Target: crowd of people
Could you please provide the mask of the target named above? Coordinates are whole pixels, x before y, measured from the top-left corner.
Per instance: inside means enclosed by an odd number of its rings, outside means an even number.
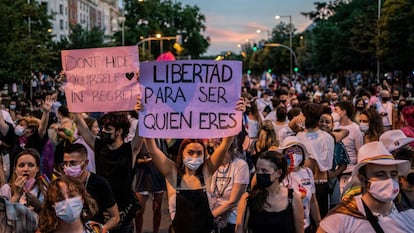
[[[134,111],[99,113],[71,113],[66,106],[61,76],[53,79],[42,74],[38,76],[39,83],[31,86],[32,99],[25,98],[17,91],[3,92],[0,119],[0,218],[0,230],[26,232],[104,232],[141,233],[143,229],[143,217],[148,198],[152,198],[153,232],[160,232],[162,198],[167,195],[171,220],[169,232],[184,233],[307,232],[413,232],[414,210],[414,103],[410,93],[384,82],[380,85],[373,84],[367,89],[361,85],[353,90],[341,88],[334,82],[306,79],[281,77],[264,83],[247,78],[243,84],[241,97],[234,109],[243,112],[240,122],[242,130],[232,137],[200,139],[195,131],[193,139],[144,138],[139,135],[138,112],[145,107],[138,98]],[[7,209],[14,210],[14,225],[7,220],[11,215]]]

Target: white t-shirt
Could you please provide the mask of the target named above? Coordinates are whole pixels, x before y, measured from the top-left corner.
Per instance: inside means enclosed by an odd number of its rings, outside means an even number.
[[[340,125],[335,129],[345,129],[349,131],[349,135],[346,137],[342,139],[342,141],[348,153],[350,159],[350,163],[347,167],[344,173],[351,172],[352,172],[357,163],[357,154],[359,149],[363,144],[363,135],[359,128],[359,126],[354,122],[352,122],[352,124],[345,126]]]
[[[259,128],[258,130],[259,124],[257,120],[248,119],[250,118],[246,117],[246,129],[250,138],[257,138],[258,136]]]
[[[273,126],[278,140],[280,144],[286,137],[290,136],[293,136],[294,134],[294,133],[290,128],[288,124],[290,122],[286,121],[285,124],[281,125],[278,125],[273,122]]]
[[[255,102],[259,112],[262,113],[266,107],[267,106],[269,106],[273,111],[273,108],[271,98],[268,98],[268,100],[265,100],[262,98],[258,99]]]
[[[78,143],[84,145],[87,151],[87,157],[89,161],[87,167],[88,171],[92,173],[96,174],[95,154],[94,152],[86,142],[83,138],[84,137],[79,136],[74,142],[74,143]]]
[[[224,167],[222,165],[213,175],[210,189],[211,193],[210,203],[212,210],[216,208],[229,200],[231,192],[233,188],[233,184],[249,184],[250,176],[249,169],[247,163],[243,160],[235,157],[229,165]],[[230,211],[227,220],[228,223],[234,224],[236,223],[237,213],[237,206]]]
[[[14,122],[9,112],[4,110],[0,110],[2,111],[3,119],[7,122],[13,125],[14,126],[15,126]]]
[[[327,232],[344,233],[368,233],[375,232],[370,222],[366,219],[362,219],[339,213],[334,213],[336,214],[329,215],[322,220],[320,224],[320,227]],[[392,210],[390,215],[386,216],[378,216],[378,221],[381,227],[385,233],[401,233],[414,232],[412,231],[405,231],[404,229],[408,223],[404,217],[400,217],[397,209],[393,206]],[[366,215],[361,199],[361,195],[353,197],[356,199],[357,207],[359,212],[366,216]]]
[[[299,132],[297,135],[298,139],[304,144],[310,154],[309,153],[309,158],[314,159],[317,163],[320,171],[326,171],[332,169],[335,140],[329,133],[319,129],[314,132]]]
[[[312,195],[315,193],[315,188],[314,177],[312,171],[308,168],[300,168],[300,170],[296,172],[292,172],[283,180],[282,184],[287,187],[292,189],[301,197],[302,203],[304,210],[304,228],[307,228],[311,224],[310,217],[310,203]]]

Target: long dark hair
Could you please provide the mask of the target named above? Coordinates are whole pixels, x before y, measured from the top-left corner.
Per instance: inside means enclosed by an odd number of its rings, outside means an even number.
[[[367,116],[368,120],[369,129],[368,130],[366,133],[368,139],[373,140],[379,140],[380,135],[384,132],[384,129],[382,119],[378,112],[374,109],[370,108],[369,109],[365,109],[362,111],[361,111],[360,115],[364,115]]]
[[[258,187],[260,186],[255,185],[252,189],[248,199],[248,206],[251,212],[262,212],[264,209],[265,205],[270,206],[270,204],[266,202],[266,200],[269,194],[266,188]],[[275,171],[279,169],[282,171],[281,175],[278,180],[280,182],[283,180],[287,173],[287,162],[284,156],[280,153],[276,151],[267,151],[263,153],[262,153],[259,159],[263,159],[269,161],[274,167]]]
[[[178,152],[177,160],[178,174],[182,176],[185,172],[185,166],[183,162],[183,152],[187,145],[193,143],[197,143],[203,146],[203,152],[204,160],[206,160],[207,151],[204,142],[200,139],[185,139],[181,142]],[[201,174],[203,165],[202,167],[201,165],[197,170],[196,173],[196,175]]]

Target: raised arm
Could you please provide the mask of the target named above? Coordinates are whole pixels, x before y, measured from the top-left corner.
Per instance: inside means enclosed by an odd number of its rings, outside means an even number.
[[[82,113],[75,113],[74,116],[74,118],[78,131],[85,141],[90,147],[93,151],[94,149],[95,137],[91,131],[88,127],[86,123],[81,114]]]
[[[214,152],[211,157],[206,160],[206,166],[208,174],[213,174],[218,168],[223,161],[224,160],[225,152],[226,154],[233,141],[234,136],[229,136],[231,137],[225,137],[218,148],[214,150]],[[237,102],[236,110],[244,112],[246,109],[246,105],[244,100],[241,96]],[[239,123],[242,124],[242,122]]]
[[[4,110],[0,110],[0,133],[5,137],[7,134],[9,130],[9,125],[5,122],[2,111]]]
[[[139,136],[139,123],[137,123],[136,130],[135,129],[135,134],[131,142],[132,153],[133,159],[133,165],[135,165],[135,162],[139,152],[140,152],[141,149],[143,144],[143,138]]]
[[[39,135],[42,139],[46,135],[49,118],[49,114],[51,110],[53,101],[51,96],[47,95],[49,96],[46,96],[44,104],[42,106],[43,113],[42,114],[40,124],[38,130]]]
[[[227,152],[230,146],[233,141],[234,136],[229,136],[231,137],[226,137],[222,139],[222,141],[220,145],[217,149],[215,149],[213,154],[206,160],[206,163],[209,174],[213,174],[218,168],[222,163]]]
[[[177,169],[176,164],[172,161],[160,150],[156,144],[155,139],[151,138],[144,138],[144,142],[146,147],[148,151],[151,155],[152,157],[152,161],[157,168],[163,176],[171,181],[172,175],[173,170],[177,171]]]

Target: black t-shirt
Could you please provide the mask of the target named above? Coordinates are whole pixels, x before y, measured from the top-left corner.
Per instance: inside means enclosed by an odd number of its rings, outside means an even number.
[[[99,208],[99,212],[93,217],[93,220],[103,224],[104,222],[104,217],[103,212],[107,209],[113,207],[116,203],[116,201],[110,185],[106,179],[98,175],[91,173],[88,179],[86,188],[88,193],[92,196],[91,197],[95,199],[97,203]]]
[[[12,124],[8,122],[4,122],[8,125],[8,130],[6,134],[6,135],[3,136],[0,132],[0,140],[10,146],[10,148],[12,148],[14,144],[16,136],[14,132],[14,128]],[[1,115],[1,111],[0,113]],[[3,146],[2,147],[3,149]]]
[[[132,190],[131,186],[132,182],[132,151],[130,142],[122,144],[120,147],[114,150],[110,150],[107,145],[102,143],[102,139],[101,141],[98,137],[95,141],[95,154],[96,170],[97,174],[105,178],[109,182],[117,203],[120,211],[124,209],[129,203],[129,198],[131,195]]]

